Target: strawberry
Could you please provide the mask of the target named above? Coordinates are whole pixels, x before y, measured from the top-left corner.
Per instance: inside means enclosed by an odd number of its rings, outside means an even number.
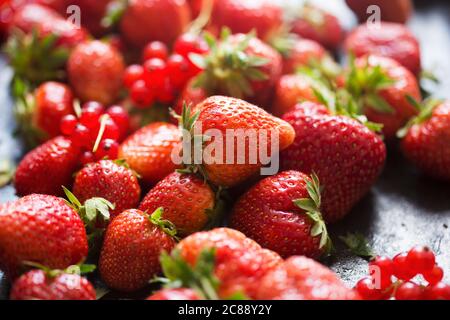
[[[294,73],[298,67],[306,66],[310,64],[313,59],[318,62],[325,58],[327,54],[326,49],[322,45],[315,41],[307,39],[296,39],[291,48],[289,48],[285,55],[283,61],[283,74],[290,74]]]
[[[363,24],[354,29],[348,36],[345,42],[346,50],[357,57],[360,57],[368,54],[372,54],[390,58],[395,60],[409,70],[415,75],[419,74],[421,70],[421,55],[420,46],[416,38],[407,27],[401,24],[397,23],[381,22],[379,27]]]
[[[420,101],[421,97],[420,89],[417,80],[411,72],[392,59],[371,55],[359,58],[353,63],[352,63],[346,79],[346,89],[352,94],[354,98],[360,102],[360,107],[369,120],[383,125],[383,133],[386,139],[391,139],[395,137],[397,131],[408,122],[410,118],[418,114],[419,110],[411,103],[410,98]]]
[[[73,180],[72,175],[76,170],[79,162],[80,152],[79,148],[70,140],[61,136],[59,136],[50,140],[44,144],[29,152],[18,165],[15,175],[15,187],[18,195],[26,195],[36,193],[55,195],[63,195],[62,185],[70,186]]]
[[[292,32],[299,35],[300,37],[313,40],[318,42],[325,47],[331,50],[336,50],[340,44],[344,34],[342,27],[338,19],[330,13],[316,6],[307,3],[303,5],[292,24]]]
[[[359,300],[358,294],[351,289],[347,288],[335,273],[326,267],[315,261],[305,257],[297,256],[288,259],[276,268],[266,274],[260,281],[256,299],[263,300]]]
[[[135,208],[139,203],[141,192],[137,177],[124,161],[119,160],[115,161],[109,160],[103,160],[96,163],[89,164],[76,174],[73,188],[73,192],[80,202],[84,203],[87,200],[93,197],[99,197],[104,198],[114,204],[115,208],[110,213],[113,218],[122,212],[127,209]]]
[[[446,101],[442,103],[432,103],[426,108],[421,113],[418,117],[412,119],[408,126],[400,136],[405,135],[402,141],[402,146],[404,153],[408,159],[426,174],[432,177],[443,180],[450,181],[450,109],[450,101]]]
[[[43,270],[32,270],[23,275],[15,281],[12,287],[10,295],[11,300],[96,300],[96,293],[92,284],[85,278],[77,274],[70,274],[62,272],[46,272]]]
[[[280,54],[268,45],[264,43],[252,34],[237,34],[231,35],[229,29],[223,28],[221,36],[218,41],[207,35],[207,41],[211,49],[209,53],[205,55],[199,55],[191,54],[190,56],[194,63],[204,71],[198,75],[193,87],[199,87],[204,88],[208,96],[220,94],[239,98],[259,105],[263,107],[267,107],[272,97],[272,92],[275,85],[282,72],[282,59]]]
[[[80,262],[87,256],[88,246],[85,228],[79,216],[63,199],[47,195],[39,195],[33,194],[14,201],[0,205],[0,268],[13,278],[19,274],[22,268],[22,262],[30,261],[42,264],[54,269],[62,269]]]
[[[283,119],[294,127],[296,134],[295,142],[280,154],[281,166],[283,170],[297,170],[309,174],[315,172],[320,180],[323,187],[322,198],[322,213],[326,222],[334,222],[344,217],[350,210],[369,190],[381,172],[386,159],[386,148],[380,137],[358,121],[345,116],[326,114],[325,107],[308,101],[297,106],[293,111],[286,114]]]
[[[294,132],[291,126],[282,120],[272,116],[262,109],[245,101],[234,98],[219,96],[212,96],[196,106],[193,111],[194,115],[189,119],[189,110],[184,114],[181,123],[188,133],[202,135],[212,129],[217,130],[222,135],[222,139],[215,140],[212,136],[210,143],[205,143],[204,148],[222,149],[222,158],[209,158],[208,154],[203,154],[202,165],[196,165],[194,161],[187,164],[188,171],[202,173],[213,185],[227,187],[236,186],[258,173],[262,166],[261,159],[258,155],[253,163],[250,159],[250,151],[259,155],[265,150],[269,158],[280,150],[286,149],[294,139]],[[239,144],[239,136],[250,130],[258,134],[254,145],[257,150],[251,151],[250,145],[245,142],[244,146]],[[275,151],[271,150],[271,140],[273,135],[278,136],[279,149]],[[227,145],[234,142],[234,152],[232,162],[227,154]],[[266,134],[266,144],[261,139],[261,134]],[[230,136],[226,130],[234,130],[235,135]],[[238,151],[242,153],[238,160]],[[190,142],[185,140],[183,144]]]
[[[325,251],[331,249],[331,242],[327,234],[327,230],[320,211],[320,189],[318,180],[316,176],[311,179],[301,172],[293,171],[288,171],[266,178],[258,183],[242,196],[235,205],[230,220],[230,227],[239,230],[265,248],[275,251],[283,257],[287,257],[295,255],[303,255],[313,258],[318,258]]]
[[[189,23],[191,18],[189,7],[185,0],[130,0],[127,4],[120,21],[120,30],[121,34],[128,43],[135,47],[141,48],[151,41],[161,41],[168,45],[172,45],[178,36],[182,33]]]
[[[161,220],[162,209],[159,209],[150,216],[145,213],[138,210],[127,210],[117,216],[109,225],[106,231],[103,245],[100,256],[99,267],[101,277],[108,286],[114,289],[127,292],[135,291],[145,287],[151,279],[159,273],[161,269],[158,259],[161,251],[171,251],[175,244],[173,224],[166,220]]]
[[[154,185],[176,169],[177,165],[172,162],[171,155],[174,149],[178,147],[180,143],[180,133],[176,125],[167,123],[157,122],[148,125],[140,129],[129,137],[120,145],[119,152],[119,159],[124,159],[131,168],[139,174],[145,184]]]
[[[100,41],[95,40],[82,43],[76,47],[69,57],[67,68],[68,75],[70,83],[78,97],[84,101],[97,101],[105,105],[113,103],[118,97],[122,84],[125,67],[122,55],[111,45]]]
[[[196,233],[184,239],[177,245],[172,253],[172,258],[165,254],[161,258],[161,263],[166,274],[170,280],[182,279],[184,277],[183,270],[179,270],[179,266],[188,266],[195,267],[204,264],[204,270],[197,270],[216,289],[218,297],[227,298],[240,293],[250,298],[254,298],[258,285],[259,279],[276,266],[282,262],[281,258],[274,252],[262,248],[255,242],[236,230],[225,228],[220,228],[209,231]],[[187,278],[186,288],[198,279],[191,279]],[[213,298],[206,292],[202,298]],[[168,270],[172,270],[176,273],[169,274]]]
[[[176,172],[169,175],[157,184],[145,197],[139,206],[139,210],[146,212],[152,212],[161,207],[164,209],[163,218],[173,222],[180,236],[185,236],[203,229],[209,221],[214,210],[215,206],[215,194],[207,183],[195,175],[189,174],[181,174]]]
[[[403,23],[407,22],[413,11],[413,4],[411,0],[346,0],[347,5],[353,10],[361,22],[366,21],[374,12],[367,12],[369,6],[374,5],[378,6],[380,9],[380,18],[384,21],[388,21],[392,22]]]
[[[158,291],[147,298],[146,300],[201,300],[197,293],[192,289],[181,288],[177,288],[175,289],[163,289]]]

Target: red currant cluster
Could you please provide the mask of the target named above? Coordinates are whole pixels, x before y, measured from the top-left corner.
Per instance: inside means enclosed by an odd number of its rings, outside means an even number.
[[[81,109],[80,116],[68,115],[61,120],[60,127],[62,134],[71,138],[83,151],[80,161],[83,165],[106,158],[112,159],[116,159],[118,155],[119,142],[126,137],[129,127],[129,116],[127,112],[123,107],[116,105],[112,106],[105,110],[104,106],[97,102],[86,102]]]
[[[169,57],[169,51],[167,47],[163,42],[155,41],[150,43],[144,48],[142,60],[145,62],[141,65],[137,64],[131,65],[126,69],[124,77],[124,85],[129,89],[131,99],[139,108],[147,108],[151,107],[153,103],[158,102],[166,104],[173,102],[189,80],[201,72],[201,69],[194,64],[189,57],[190,53],[204,54],[209,51],[207,44],[201,37],[190,33],[185,33],[178,38],[174,45],[174,51]]]
[[[450,285],[441,282],[445,273],[436,263],[434,254],[429,248],[419,246],[411,249],[410,251],[398,254],[392,259],[385,257],[378,256],[369,263],[369,270],[370,276],[362,279],[357,283],[355,288],[363,299],[368,300],[394,299],[399,300],[450,300]],[[413,280],[420,274],[427,283],[427,285],[420,284]]]

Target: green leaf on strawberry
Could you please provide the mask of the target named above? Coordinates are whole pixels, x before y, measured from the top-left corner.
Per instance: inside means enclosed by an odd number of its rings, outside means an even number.
[[[349,249],[352,253],[358,256],[367,260],[372,260],[376,256],[373,250],[370,246],[366,238],[362,234],[358,233],[348,233],[347,235],[339,237]]]

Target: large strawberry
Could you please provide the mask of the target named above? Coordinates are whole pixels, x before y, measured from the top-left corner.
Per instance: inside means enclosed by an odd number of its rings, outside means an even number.
[[[53,269],[62,269],[79,263],[86,258],[88,251],[88,244],[84,225],[77,212],[62,199],[47,195],[39,195],[33,194],[14,201],[0,205],[0,268],[12,277],[17,276],[23,268],[22,263],[28,261],[39,263]]]
[[[211,51],[205,55],[190,55],[196,65],[205,71],[198,75],[194,86],[204,88],[208,96],[220,94],[234,97],[246,100],[259,105],[264,108],[268,107],[272,96],[272,92],[275,85],[282,72],[282,59],[280,54],[268,45],[257,38],[252,34],[237,34],[231,35],[229,29],[225,28],[222,32],[220,39],[216,41],[212,37],[207,37]]]
[[[230,220],[230,227],[239,230],[265,248],[275,251],[283,257],[287,257],[295,255],[303,255],[313,258],[318,258],[325,251],[331,249],[331,244],[320,210],[321,199],[319,182],[316,176],[311,179],[303,173],[296,171],[287,171],[267,178],[259,182],[240,198],[235,205]]]
[[[421,55],[420,46],[416,38],[407,27],[402,24],[385,22],[381,22],[378,27],[365,24],[360,25],[350,33],[346,40],[346,50],[357,57],[363,56],[367,54],[372,54],[387,57],[397,61],[406,68],[410,70],[413,74],[418,75],[421,70]]]
[[[276,253],[262,248],[255,242],[236,230],[225,228],[220,228],[209,231],[196,233],[182,240],[175,248],[171,257],[164,255],[161,259],[163,270],[170,280],[180,280],[185,279],[184,286],[199,289],[204,289],[205,283],[199,285],[198,280],[185,274],[185,265],[193,267],[200,266],[201,270],[197,270],[209,283],[218,292],[216,297],[229,298],[236,294],[243,294],[250,298],[254,298],[257,290],[259,280],[270,270],[280,264],[282,260]],[[202,298],[214,298],[214,291],[200,292],[196,293],[203,293]]]
[[[110,160],[103,160],[96,163],[89,164],[76,174],[73,188],[73,192],[80,202],[84,203],[87,200],[94,197],[100,197],[105,199],[114,204],[114,209],[110,212],[113,218],[122,212],[127,209],[135,208],[138,204],[140,199],[141,191],[137,178],[134,172],[128,168],[126,162],[119,160],[114,161]]]
[[[245,101],[233,98],[221,96],[212,96],[196,106],[191,115],[186,111],[182,118],[182,126],[191,136],[194,142],[187,140],[183,142],[183,149],[192,145],[195,152],[191,152],[193,157],[201,151],[202,160],[200,166],[197,159],[187,159],[189,163],[184,164],[193,172],[201,172],[213,185],[227,187],[235,186],[243,182],[259,172],[263,164],[264,158],[260,155],[265,154],[270,158],[288,147],[293,141],[295,136],[292,127],[282,120],[271,115],[262,109]],[[204,134],[208,135],[210,130],[214,130],[220,137],[211,136],[209,141],[199,146],[197,137]],[[252,134],[254,139],[251,143],[242,143],[246,136],[251,138]],[[228,145],[233,145],[232,154],[227,150]],[[272,144],[274,145],[278,142],[277,150],[272,150]],[[188,157],[183,153],[183,160]],[[209,138],[204,135],[202,139]],[[208,150],[213,150],[209,155]]]
[[[314,40],[331,50],[336,50],[340,44],[343,37],[344,32],[338,19],[330,13],[316,6],[307,3],[302,6],[295,19],[292,24],[292,32],[304,38]]]
[[[181,174],[176,172],[169,175],[161,181],[148,193],[139,206],[140,210],[146,212],[153,212],[158,208],[162,207],[164,209],[163,218],[172,222],[175,226],[179,234],[183,236],[202,230],[213,217],[215,206],[215,195],[211,188],[205,181],[194,175],[190,174]]]
[[[379,10],[379,17],[384,21],[396,22],[400,23],[404,23],[408,20],[412,13],[413,9],[413,4],[411,0],[346,0],[347,5],[353,10],[358,17],[361,22],[365,21],[375,13],[375,11],[368,10],[370,6],[378,6]]]
[[[328,114],[324,106],[308,102],[299,105],[282,118],[294,127],[296,134],[295,142],[291,146],[281,153],[280,157],[282,169],[287,170],[298,170],[309,174],[314,172],[318,176],[323,187],[322,198],[322,211],[324,218],[327,222],[333,222],[344,217],[350,210],[369,190],[382,170],[386,156],[386,148],[380,137],[358,121],[345,116],[339,116]]]
[[[18,195],[24,195],[36,193],[55,195],[62,195],[63,191],[62,186],[70,186],[73,180],[72,175],[76,170],[79,163],[80,150],[71,140],[61,136],[58,136],[29,152],[18,165],[15,175],[14,183]]]
[[[182,288],[177,288],[173,289],[162,289],[154,293],[145,300],[200,300],[200,298],[196,292],[192,289]]]
[[[161,252],[166,251],[171,251],[175,244],[173,224],[166,220],[161,220],[162,209],[158,209],[152,215],[136,210],[129,210],[125,211],[116,217],[109,225],[105,234],[104,242],[101,251],[99,266],[100,274],[105,283],[111,288],[122,291],[134,291],[145,287],[151,279],[159,273],[161,269],[158,259]]]
[[[120,21],[120,30],[121,34],[128,43],[135,47],[141,48],[151,41],[161,41],[171,46],[178,36],[182,33],[189,23],[191,16],[189,7],[185,0],[129,0],[127,3]]]
[[[123,75],[125,67],[122,55],[111,45],[103,42],[94,40],[82,43],[76,47],[70,56],[67,66],[67,70],[70,83],[79,98],[84,101],[97,101],[106,105],[113,103],[118,97],[122,85]]]
[[[150,185],[154,185],[179,167],[173,162],[171,157],[173,150],[179,146],[181,140],[178,128],[172,124],[160,122],[156,122],[148,125],[140,129],[125,140],[121,145],[119,149],[119,158],[126,160],[127,164],[141,176],[143,182]]]
[[[305,257],[298,256],[290,258],[276,268],[266,274],[260,282],[256,298],[262,300],[359,300],[358,294],[351,289],[347,288],[340,278],[332,271],[319,263]]]
[[[72,274],[56,271],[32,270],[23,275],[14,282],[11,291],[10,296],[11,300],[96,300],[96,293],[92,284],[85,278],[77,274]]]
[[[407,123],[410,118],[418,114],[419,111],[411,101],[412,98],[417,101],[421,101],[421,95],[419,86],[416,77],[409,71],[393,59],[372,55],[359,58],[351,65],[346,78],[346,88],[360,104],[361,111],[365,114],[370,121],[383,124],[383,133],[387,139],[394,138],[398,130]]]
[[[450,101],[446,101],[437,105],[432,103],[424,109],[418,117],[412,119],[406,130],[400,136],[406,135],[402,142],[402,148],[407,158],[426,174],[432,177],[443,180],[450,181]]]

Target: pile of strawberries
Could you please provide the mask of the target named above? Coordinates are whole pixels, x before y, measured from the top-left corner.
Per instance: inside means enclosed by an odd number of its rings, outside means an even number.
[[[10,66],[15,70],[11,85],[18,130],[29,148],[12,175],[18,199],[0,205],[0,267],[12,284],[10,299],[96,299],[91,277],[99,277],[109,289],[124,292],[144,291],[152,281],[162,284],[159,290],[148,294],[150,300],[249,299],[328,300],[387,299],[450,299],[450,285],[443,283],[443,272],[428,247],[416,247],[393,258],[377,257],[370,263],[370,276],[359,281],[354,289],[347,287],[334,272],[315,260],[333,253],[333,246],[327,226],[343,219],[370,190],[383,170],[387,155],[387,145],[398,140],[407,159],[428,176],[450,182],[450,102],[423,96],[418,82],[422,68],[419,42],[404,24],[411,10],[395,1],[374,0],[390,17],[376,28],[364,23],[346,35],[336,16],[308,3],[286,13],[282,6],[270,0],[138,0],[132,1],[22,0],[9,7],[0,29],[5,36]],[[83,12],[80,27],[65,18],[67,4],[78,5]],[[257,141],[240,145],[228,131],[240,132],[243,141],[250,139],[244,132],[257,131]],[[332,56],[343,45],[349,62],[341,67]],[[261,134],[277,138],[277,147],[265,144]],[[277,160],[278,170],[267,175],[261,173]],[[354,0],[347,3],[362,19],[360,7]],[[223,140],[208,135],[213,130],[222,134]]]

